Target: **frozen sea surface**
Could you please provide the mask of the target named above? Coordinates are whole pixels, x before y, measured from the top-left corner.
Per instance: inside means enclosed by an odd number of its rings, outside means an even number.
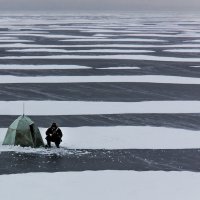
[[[98,14],[86,13],[41,14],[30,15],[2,13],[0,19],[0,126],[1,139],[5,134],[5,129],[22,111],[22,102],[25,102],[27,114],[36,122],[38,126],[47,128],[53,121],[57,121],[63,129],[65,139],[73,133],[80,134],[82,129],[97,130],[91,137],[81,135],[82,141],[73,140],[75,146],[63,142],[64,154],[52,151],[60,167],[51,166],[52,171],[113,169],[160,170],[186,170],[199,171],[199,147],[198,140],[200,133],[200,114],[199,110],[200,90],[200,58],[200,15],[196,13],[167,13],[147,14],[139,12],[127,13],[104,13]],[[2,146],[0,156],[9,166],[13,166],[12,157],[19,167],[9,169],[0,163],[0,173],[17,173],[24,172],[20,164],[25,159],[34,161],[28,168],[28,172],[37,171],[48,171],[45,164],[41,169],[37,167],[37,157],[34,151],[24,155],[23,149],[12,152]],[[41,154],[40,161],[51,162],[46,154]],[[99,143],[90,141],[94,138],[103,138],[108,141],[103,140]],[[130,131],[126,131],[130,127],[135,127]],[[72,151],[79,148],[80,152]],[[65,127],[73,127],[73,130]],[[167,138],[166,142],[163,138]]]
[[[4,175],[0,176],[1,197],[5,200],[18,199],[26,200],[28,195],[30,200],[38,199],[38,194],[41,199],[46,199],[53,200],[57,199],[61,200],[65,200],[66,196],[71,199],[75,200],[82,199],[93,200],[112,199],[119,200],[123,199],[130,200],[135,199],[139,200],[152,199],[161,199],[165,200],[174,199],[188,200],[192,197],[193,200],[199,200],[199,193],[200,175],[195,173],[189,172],[147,172],[139,173],[141,172],[127,171],[89,171],[87,172],[62,172],[50,174],[51,173],[36,173],[22,174]],[[8,192],[7,186],[11,187],[13,192]],[[55,187],[53,183],[57,183],[60,187]],[[21,196],[21,187],[25,188]],[[50,195],[49,191],[54,191]]]

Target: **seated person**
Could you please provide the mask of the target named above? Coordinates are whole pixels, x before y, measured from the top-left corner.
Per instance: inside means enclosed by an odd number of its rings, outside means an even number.
[[[59,146],[62,140],[61,139],[63,134],[62,133],[62,132],[55,122],[53,123],[52,123],[51,127],[47,129],[46,133],[47,137],[46,136],[47,143],[47,147],[51,147],[51,142],[55,142],[56,147],[59,148]]]

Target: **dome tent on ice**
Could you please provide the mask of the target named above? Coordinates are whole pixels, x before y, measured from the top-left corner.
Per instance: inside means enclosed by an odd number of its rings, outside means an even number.
[[[18,145],[24,147],[32,147],[37,148],[35,147],[40,147],[44,146],[44,143],[42,137],[38,128],[32,120],[28,117],[24,115],[23,116],[19,116],[9,127],[6,134],[5,138],[3,142],[3,145]]]

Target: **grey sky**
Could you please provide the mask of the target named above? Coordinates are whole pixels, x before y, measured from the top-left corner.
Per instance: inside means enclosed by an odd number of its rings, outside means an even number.
[[[200,0],[0,0],[0,9],[3,10],[40,10],[94,10],[131,10],[200,10]]]

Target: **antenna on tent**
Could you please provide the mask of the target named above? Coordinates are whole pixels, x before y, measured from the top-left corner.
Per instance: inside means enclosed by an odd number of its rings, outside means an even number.
[[[24,117],[25,109],[25,103],[23,101],[23,115]]]

